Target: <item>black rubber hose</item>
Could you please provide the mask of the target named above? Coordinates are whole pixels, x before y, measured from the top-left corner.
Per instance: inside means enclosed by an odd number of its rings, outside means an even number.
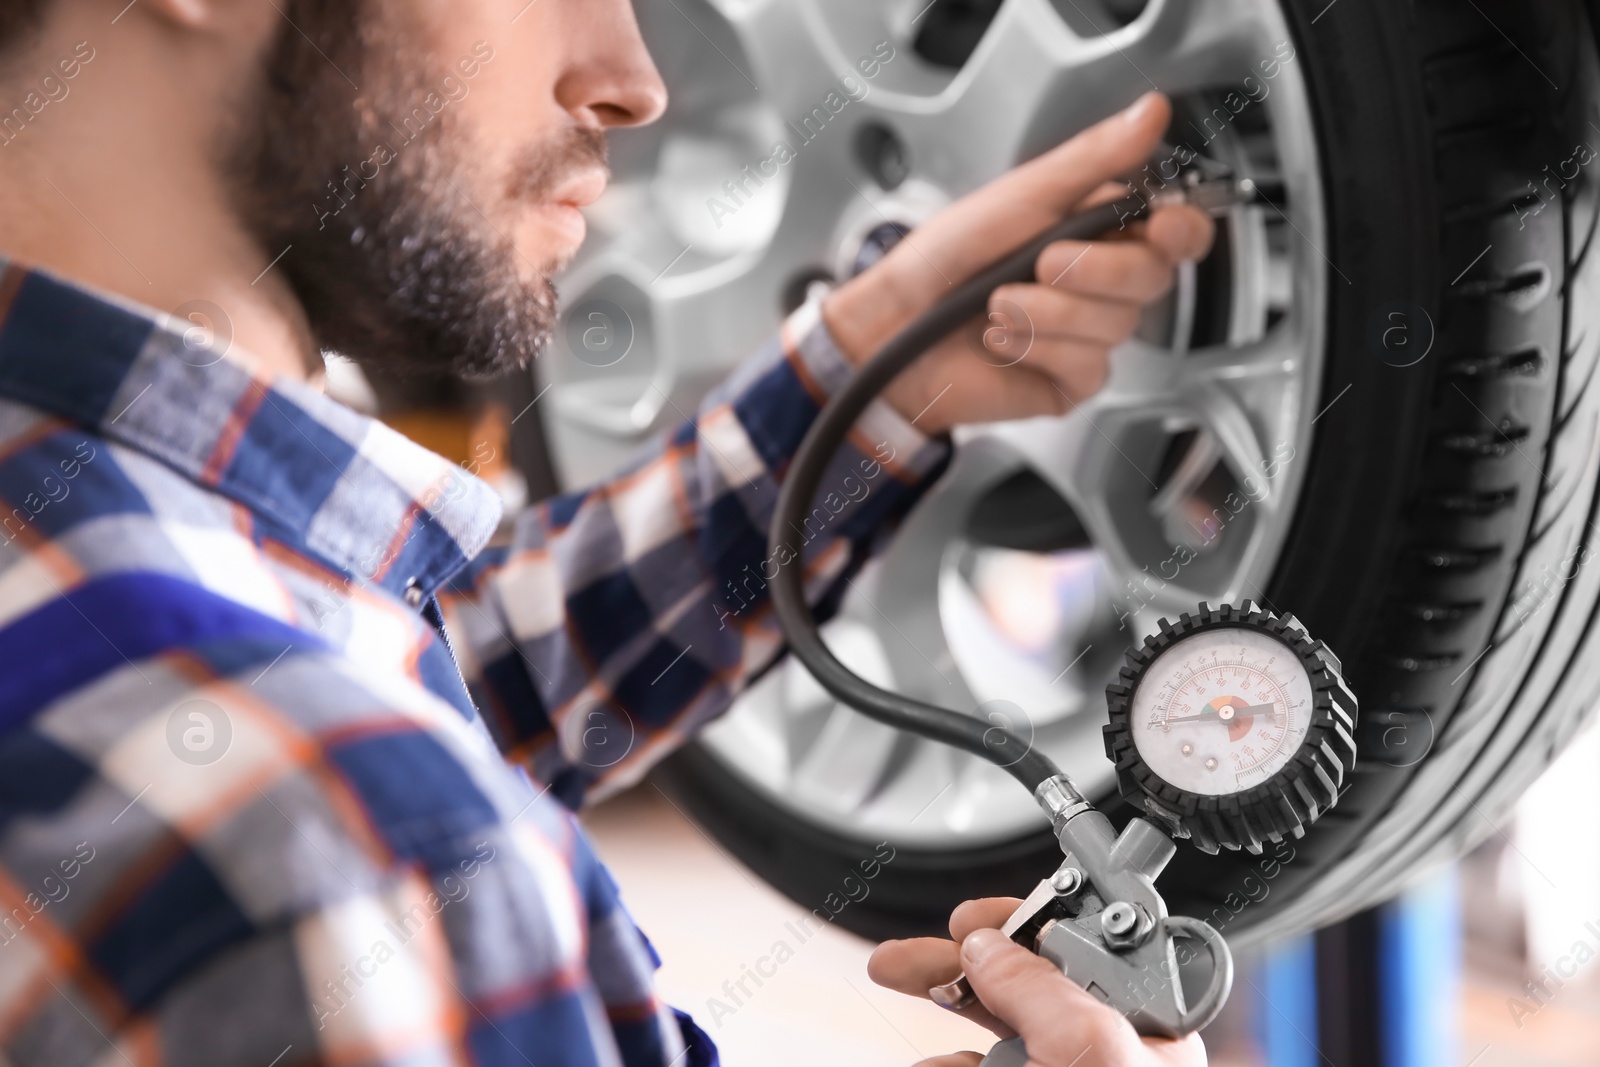
[[[1149,205],[1141,197],[1126,197],[1070,216],[969,279],[889,341],[824,407],[796,452],[780,492],[769,536],[770,558],[794,558],[780,567],[770,586],[776,615],[792,652],[832,696],[875,720],[968,751],[1002,767],[1031,790],[1060,773],[1054,762],[1006,729],[973,717],[883,690],[850,671],[824,645],[804,593],[804,572],[798,548],[790,544],[790,532],[801,530],[826,468],[860,415],[900,372],[958,327],[986,311],[991,292],[1001,285],[1034,281],[1037,258],[1048,245],[1061,240],[1090,240],[1147,214]]]

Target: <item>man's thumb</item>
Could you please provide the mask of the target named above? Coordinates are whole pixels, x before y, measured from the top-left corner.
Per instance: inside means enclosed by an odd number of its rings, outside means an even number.
[[[1171,105],[1164,96],[1152,90],[1128,108],[1088,128],[1061,145],[1018,168],[1002,181],[1015,180],[1017,194],[1029,196],[1058,214],[1069,210],[1101,185],[1138,169],[1156,148],[1171,119]]]
[[[1055,965],[1021,947],[997,929],[985,928],[974,931],[963,942],[961,948],[962,963],[969,977],[981,973],[987,982],[996,988],[1019,981],[1038,980],[1045,975],[1059,977],[1062,973]]]
[[[1126,1025],[1116,1013],[1069,980],[1055,964],[1024,949],[997,930],[989,929],[974,931],[962,942],[962,963],[973,990],[991,1012],[1026,1039],[1034,1059],[1051,1063],[1051,1055],[1069,1053],[1067,1061],[1087,1047],[1114,1048],[1124,1042]]]

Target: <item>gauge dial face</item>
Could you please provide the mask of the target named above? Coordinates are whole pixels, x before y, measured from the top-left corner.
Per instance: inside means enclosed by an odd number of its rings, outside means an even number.
[[[1287,765],[1309,733],[1313,706],[1313,684],[1299,657],[1289,647],[1266,633],[1246,628],[1227,627],[1203,631],[1183,638],[1151,661],[1133,696],[1129,713],[1133,741],[1145,763],[1165,781],[1191,793],[1214,796],[1231,795],[1263,783]]]

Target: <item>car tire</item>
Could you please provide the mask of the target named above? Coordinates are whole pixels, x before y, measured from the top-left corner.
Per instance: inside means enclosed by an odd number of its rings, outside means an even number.
[[[1313,98],[1326,189],[1331,277],[1324,399],[1292,535],[1264,597],[1272,608],[1293,613],[1338,652],[1361,704],[1358,765],[1337,807],[1303,838],[1258,855],[1183,850],[1160,882],[1173,911],[1201,916],[1245,944],[1306,930],[1387,899],[1416,873],[1480,841],[1591,715],[1600,667],[1593,622],[1600,595],[1600,567],[1591,567],[1600,467],[1600,250],[1600,158],[1600,65],[1590,21],[1581,3],[1518,4],[1509,0],[1283,0]],[[772,803],[700,748],[688,747],[659,772],[687,809],[738,858],[805,907],[818,907],[875,847],[841,838]],[[865,897],[839,913],[838,923],[873,938],[942,931],[951,908],[968,897],[1022,894],[1060,859],[1053,841],[1045,833],[970,850],[897,848]],[[1121,819],[1132,814],[1114,798],[1100,798]]]

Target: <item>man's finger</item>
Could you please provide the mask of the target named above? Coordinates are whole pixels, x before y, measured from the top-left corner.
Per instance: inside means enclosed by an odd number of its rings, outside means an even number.
[[[1107,182],[1142,165],[1159,142],[1172,114],[1165,96],[1152,92],[1128,109],[1083,132],[1061,146],[1005,174],[950,207],[916,229],[890,255],[922,285],[947,284],[1054,223]],[[1100,195],[1117,196],[1109,187]]]
[[[1145,241],[1061,241],[1049,245],[1037,259],[1035,276],[1039,284],[1092,296],[1135,303],[1147,303],[1163,296],[1173,283],[1174,268],[1164,249]]]
[[[867,965],[868,976],[876,984],[907,995],[926,998],[930,988],[952,981],[961,971],[959,944],[936,937],[883,942],[872,952]]]
[[[868,976],[878,985],[921,999],[928,999],[931,987],[951,982],[960,972],[959,945],[955,942],[937,938],[923,938],[885,942],[875,949],[868,962]],[[1002,1036],[1010,1036],[1015,1032],[998,1020],[979,1002],[959,1011],[963,1017]]]
[[[1137,1035],[1122,1017],[1069,980],[1051,962],[1021,948],[996,931],[977,930],[962,942],[962,961],[969,983],[991,1012],[1021,1034],[1028,1043],[1032,1060],[1069,1063],[1082,1056],[1085,1062],[1121,1063],[1123,1055],[1130,1060],[1138,1045]],[[1099,1058],[1083,1055],[1090,1050],[1097,1050]]]
[[[1145,227],[1145,236],[1149,243],[1162,252],[1171,263],[1201,260],[1209,252],[1215,233],[1215,224],[1209,215],[1192,206],[1173,206],[1160,209],[1151,216]]]
[[[1140,305],[1080,295],[1076,292],[1034,284],[1001,286],[990,295],[990,309],[995,316],[1011,316],[1008,333],[993,331],[991,337],[1002,337],[1009,344],[1045,338],[1072,339],[1109,345],[1117,344],[1129,337],[1137,327],[1141,311]]]
[[[876,984],[913,996],[925,997],[930,988],[953,980],[961,970],[959,942],[974,930],[981,928],[999,928],[1022,903],[1021,898],[1001,897],[968,900],[952,911],[949,927],[953,940],[931,937],[885,941],[874,950],[868,961],[868,975]]]
[[[1100,390],[1108,379],[1110,370],[1109,347],[1103,344],[1040,337],[1034,340],[1028,359],[1034,369],[1047,375],[1070,407],[1088,399]]]
[[[983,1058],[982,1054],[975,1052],[962,1052],[922,1061],[914,1067],[977,1067]]]
[[[953,910],[949,923],[949,932],[956,942],[962,941],[973,931],[982,928],[1000,928],[1022,903],[1021,898],[1005,897],[982,898],[965,901]]]
[[[1149,160],[1171,121],[1171,106],[1165,96],[1152,90],[1129,107],[1083,131],[1061,145],[1019,167],[994,183],[994,191],[1036,203],[1058,216],[1066,213],[1102,184],[1139,169]]]

